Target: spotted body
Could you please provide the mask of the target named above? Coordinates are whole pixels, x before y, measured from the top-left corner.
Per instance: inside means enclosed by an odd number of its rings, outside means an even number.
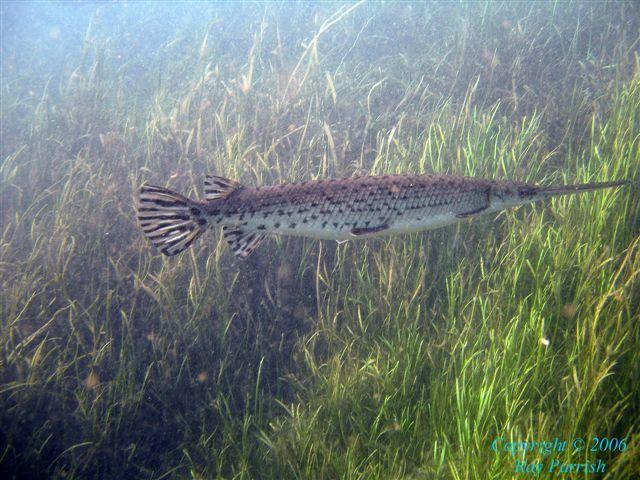
[[[222,226],[224,235],[238,257],[247,258],[267,236],[272,234],[295,235],[342,241],[350,239],[433,229],[484,213],[488,213],[554,196],[622,185],[625,181],[548,187],[505,181],[495,181],[468,177],[424,174],[420,175],[370,176],[291,183],[261,187],[246,187],[236,182],[217,176],[207,176],[205,182],[205,201],[195,201],[162,187],[145,185],[141,188],[138,217],[145,236],[166,255],[174,255],[186,249],[210,226]]]

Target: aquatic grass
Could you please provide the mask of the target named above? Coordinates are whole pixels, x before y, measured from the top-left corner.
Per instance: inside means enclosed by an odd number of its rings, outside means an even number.
[[[638,178],[640,89],[637,74],[637,8],[632,4],[533,4],[524,10],[507,3],[464,3],[458,6],[360,3],[349,6],[322,4],[313,8],[243,5],[245,24],[197,23],[160,47],[147,71],[117,63],[118,37],[98,42],[100,25],[88,28],[81,59],[71,56],[27,90],[23,81],[2,77],[2,210],[0,255],[2,311],[0,390],[4,447],[0,462],[7,471],[50,477],[251,478],[502,478],[515,476],[513,456],[489,450],[491,439],[501,436],[514,441],[596,436],[629,436],[628,451],[598,455],[608,463],[607,478],[632,478],[638,434],[638,353],[638,198],[636,186],[559,199],[432,232],[341,245],[302,239],[271,239],[245,264],[233,259],[219,233],[212,233],[179,258],[163,259],[147,245],[135,226],[135,195],[142,181],[156,182],[198,196],[204,172],[225,175],[251,185],[359,173],[442,172],[551,183]],[[578,463],[596,456],[566,452],[560,458]],[[281,16],[298,18],[302,27],[286,28]],[[533,453],[528,461],[549,458]]]
[[[588,239],[573,238],[577,232],[565,229],[562,233],[544,217],[544,207],[540,214],[528,213],[521,223],[515,218],[510,218],[511,227],[510,242],[493,247],[502,254],[488,263],[480,257],[479,289],[469,303],[448,307],[448,318],[458,318],[458,309],[468,313],[460,319],[463,330],[455,330],[450,334],[454,347],[447,357],[460,351],[461,370],[454,369],[450,383],[438,378],[428,398],[433,411],[457,411],[453,418],[465,421],[452,432],[450,425],[439,424],[430,431],[447,432],[437,445],[451,456],[451,449],[467,453],[460,459],[462,467],[457,467],[455,461],[448,464],[449,472],[454,478],[463,477],[480,465],[484,467],[475,473],[479,476],[494,455],[487,450],[486,430],[491,430],[500,410],[493,397],[500,396],[505,403],[502,420],[524,417],[525,424],[511,426],[513,439],[522,438],[526,433],[540,428],[539,420],[532,412],[534,406],[551,400],[548,391],[555,382],[543,372],[564,368],[555,354],[548,354],[548,345],[562,326],[554,327],[548,317],[558,319],[565,307],[575,301],[567,287],[571,285],[590,286],[586,298],[602,296],[593,290],[593,280],[578,278],[569,282],[556,275],[575,265],[576,258],[584,265],[592,265],[601,273],[603,265],[601,255],[579,256],[574,250],[598,252],[604,248],[598,238],[603,230],[618,231],[607,222],[596,223],[586,234]],[[349,315],[340,301],[340,312],[346,318],[357,318],[358,338],[365,339],[370,352],[371,338],[369,331],[376,331],[386,320],[375,320],[381,312],[380,298],[384,299],[384,292],[369,283],[356,298],[360,299],[369,292],[373,297],[361,309],[369,313],[364,319],[359,308]],[[620,193],[601,192],[594,201],[580,197],[558,200],[554,204],[570,202],[572,211],[589,218],[604,219],[607,212],[615,211],[611,198],[620,197]],[[365,268],[356,270],[354,280],[348,282],[336,272],[325,277],[335,279],[333,286],[346,285],[352,287],[368,280],[367,274],[375,263],[367,260]],[[470,288],[478,278],[477,255],[470,254],[469,266],[454,276],[459,279],[469,278],[460,291]],[[350,385],[337,368],[346,362],[344,350],[337,347],[335,360],[325,362],[327,370],[341,377],[330,385]],[[352,394],[349,390],[340,395],[349,399],[350,418],[368,417],[360,406],[366,395]],[[407,290],[390,288],[389,277],[380,273],[380,283],[393,293],[393,305],[404,304],[398,294]],[[595,378],[607,378],[611,364],[596,361],[590,361],[596,368]],[[565,435],[577,435],[581,424],[576,418],[566,421]],[[498,458],[494,471],[513,471],[513,464]],[[491,345],[497,345],[492,355],[501,366],[493,368],[484,350]],[[312,420],[304,414],[293,412],[294,422],[304,425]],[[501,318],[512,319],[506,332],[496,332],[494,327],[502,325]],[[542,417],[542,423],[551,433],[555,430],[549,417]],[[330,460],[326,461],[307,470],[324,472]],[[311,406],[309,412],[315,424],[320,407]],[[447,282],[450,302],[455,302],[454,285]],[[354,293],[344,297],[332,289],[331,298],[348,300]],[[589,222],[587,218],[573,218],[567,225]],[[634,218],[616,216],[617,221],[635,222]],[[602,338],[603,344],[620,346],[617,342]],[[632,166],[632,159],[622,157],[621,163]],[[496,379],[495,372],[505,372],[507,378]],[[469,400],[479,401],[477,414]],[[317,457],[310,452],[303,452],[301,458]],[[444,472],[445,466],[441,464],[432,474]],[[538,401],[530,399],[533,392],[540,392]],[[566,364],[570,365],[577,361],[571,354]],[[477,380],[466,377],[468,371],[474,372]],[[327,395],[333,396],[334,388],[327,386]],[[319,367],[311,364],[311,372],[320,372]],[[422,262],[406,261],[401,265],[414,265]],[[570,307],[564,309],[567,316],[573,317]],[[582,404],[581,411],[590,410],[591,406]],[[618,401],[612,399],[609,404],[619,407]],[[629,280],[632,284],[636,274],[631,272]],[[475,438],[468,437],[469,432],[478,432]],[[323,398],[318,405],[324,405],[329,399]],[[335,433],[327,432],[328,438],[335,438]],[[469,350],[479,352],[476,356],[468,354]],[[348,343],[346,349],[354,349],[353,343]],[[626,329],[631,328],[632,322],[626,321]],[[486,325],[490,329],[486,332],[479,325]],[[511,391],[515,392],[513,399],[506,393]],[[414,251],[424,250],[413,244]],[[468,423],[469,416],[475,421],[472,425]],[[509,386],[502,391],[497,385]],[[334,343],[336,334],[332,333],[330,337]],[[431,418],[440,419],[438,415],[432,413]],[[638,172],[629,172],[632,179]],[[487,377],[487,372],[494,372],[494,376]],[[438,271],[438,265],[433,265],[433,271]],[[550,300],[556,298],[555,308]],[[394,270],[387,266],[387,274]],[[571,370],[566,378],[574,376]],[[614,262],[610,258],[604,265]],[[602,168],[594,162],[594,168]],[[436,402],[445,399],[443,405]],[[409,314],[405,318],[416,318]],[[344,453],[349,456],[353,450]]]

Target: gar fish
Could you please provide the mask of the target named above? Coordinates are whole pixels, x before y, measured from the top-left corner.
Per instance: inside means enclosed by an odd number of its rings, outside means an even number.
[[[222,226],[224,237],[238,258],[245,259],[271,234],[294,235],[338,241],[433,229],[479,215],[489,213],[555,196],[624,185],[629,181],[617,181],[546,187],[518,182],[500,181],[458,176],[424,174],[408,175],[364,176],[339,179],[316,180],[259,187],[249,187],[219,176],[207,175],[205,179],[205,201],[196,201],[163,187],[145,184],[140,189],[138,219],[145,236],[165,255],[172,256],[184,251],[209,227]]]

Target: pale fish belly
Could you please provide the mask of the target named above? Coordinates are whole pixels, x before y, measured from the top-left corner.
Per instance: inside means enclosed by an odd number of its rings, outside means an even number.
[[[456,223],[461,219],[451,212],[444,212],[418,218],[413,218],[397,219],[389,224],[387,228],[365,232],[355,236],[352,232],[352,228],[340,223],[337,228],[332,221],[324,227],[319,223],[313,223],[293,228],[288,228],[291,223],[285,221],[281,227],[268,229],[269,233],[281,235],[300,236],[310,237],[314,239],[344,241],[359,238],[365,238],[380,237],[393,234],[409,233],[435,229]]]

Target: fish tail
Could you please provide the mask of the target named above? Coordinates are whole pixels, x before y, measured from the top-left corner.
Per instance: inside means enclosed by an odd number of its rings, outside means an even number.
[[[168,256],[176,255],[187,249],[207,228],[207,219],[202,204],[187,198],[182,195],[165,188],[144,183],[140,190],[138,208],[138,218],[140,226],[148,240],[164,254]]]
[[[627,180],[619,180],[621,181],[600,182],[570,185],[563,185],[547,187],[534,187],[534,191],[528,192],[523,192],[525,195],[532,194],[540,198],[545,198],[550,197],[596,190],[600,189],[620,187],[620,186],[629,185],[631,182]]]

